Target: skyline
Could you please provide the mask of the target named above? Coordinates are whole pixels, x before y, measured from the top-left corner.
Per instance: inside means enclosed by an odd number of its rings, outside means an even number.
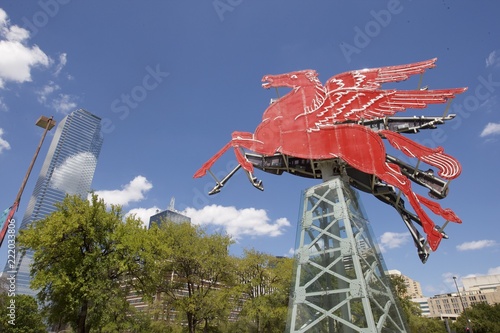
[[[261,89],[262,76],[310,68],[319,71],[322,83],[334,75],[351,70],[403,64],[437,58],[437,67],[425,73],[422,84],[432,89],[468,87],[467,91],[452,102],[450,110],[457,117],[435,130],[425,130],[410,138],[430,147],[441,146],[463,164],[462,175],[450,183],[450,194],[439,204],[453,209],[462,220],[462,224],[450,223],[446,230],[450,239],[444,240],[425,265],[421,264],[406,229],[394,209],[363,193],[361,200],[383,253],[388,269],[396,269],[421,283],[425,295],[454,290],[452,276],[498,274],[500,270],[497,203],[500,182],[495,175],[500,166],[500,115],[498,111],[498,92],[500,85],[500,26],[494,14],[500,7],[497,3],[440,3],[403,1],[306,4],[297,1],[268,3],[218,0],[201,4],[171,3],[128,4],[47,0],[26,4],[3,4],[0,17],[0,165],[3,193],[0,200],[3,209],[10,206],[42,132],[33,125],[39,115],[53,115],[58,122],[69,112],[83,108],[101,117],[104,143],[92,188],[108,202],[123,205],[125,212],[146,216],[167,208],[170,198],[175,197],[175,208],[191,217],[193,222],[234,236],[237,242],[231,249],[236,256],[249,247],[275,255],[290,255],[294,244],[301,191],[318,183],[289,175],[275,176],[256,171],[256,176],[264,181],[265,190],[261,192],[252,188],[242,171],[235,175],[218,195],[207,196],[214,183],[210,178],[192,179],[194,172],[223,145],[228,142],[233,131],[254,131],[275,91]],[[212,170],[218,175],[226,174],[236,163],[233,154],[227,153]],[[407,110],[404,115],[442,115],[445,105],[419,110]],[[31,176],[16,217],[24,213],[35,181]],[[397,89],[415,89],[419,77],[389,86]],[[32,174],[38,174],[42,163],[39,159]],[[49,146],[45,143],[40,156],[44,156]]]

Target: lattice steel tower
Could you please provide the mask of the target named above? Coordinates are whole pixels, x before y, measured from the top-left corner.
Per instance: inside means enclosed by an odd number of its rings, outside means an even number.
[[[401,312],[393,295],[382,257],[374,240],[370,225],[365,216],[357,194],[350,187],[339,175],[327,181],[306,190],[302,194],[303,204],[297,230],[296,255],[293,284],[294,293],[290,302],[286,332],[406,332]]]

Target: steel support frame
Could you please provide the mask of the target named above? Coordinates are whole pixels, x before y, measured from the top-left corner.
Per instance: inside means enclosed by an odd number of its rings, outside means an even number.
[[[301,333],[306,332],[406,332],[403,317],[392,292],[389,279],[385,274],[386,269],[378,247],[374,240],[369,224],[365,217],[357,195],[339,175],[325,182],[305,190],[303,194],[303,205],[297,231],[297,238],[292,296],[290,301],[287,325],[287,332]]]

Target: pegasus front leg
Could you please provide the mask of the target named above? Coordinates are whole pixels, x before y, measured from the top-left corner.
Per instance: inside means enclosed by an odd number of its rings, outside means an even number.
[[[262,146],[259,142],[253,138],[253,134],[248,132],[234,132],[232,136],[232,140],[229,142],[212,157],[206,162],[202,166],[192,177],[197,178],[204,177],[213,165],[230,147],[234,148],[236,159],[239,165],[225,177],[222,181],[218,181],[212,173],[212,175],[215,179],[217,184],[216,185],[209,194],[214,194],[219,192],[224,185],[239,168],[240,165],[246,172],[253,186],[263,191],[262,181],[258,180],[253,174],[253,166],[246,158],[240,148],[253,149],[258,149],[259,145]]]
[[[253,166],[247,159],[242,152],[240,148],[243,148],[257,152],[259,152],[259,146],[262,146],[262,143],[254,139],[253,133],[245,132],[232,132],[232,144],[234,148],[235,155],[238,162],[242,167],[245,170],[250,173],[253,173],[254,169]]]
[[[207,171],[210,169],[217,159],[219,159],[232,145],[232,141],[230,141],[220,150],[215,155],[202,165],[202,167],[194,174],[193,178],[199,178],[205,176]]]
[[[232,140],[236,158],[238,162],[247,173],[249,179],[253,186],[260,190],[263,190],[263,186],[262,181],[256,178],[253,174],[254,168],[253,166],[244,155],[240,148],[245,148],[257,152],[262,152],[263,145],[261,141],[259,141],[254,138],[254,134],[247,132],[233,132],[232,136]]]

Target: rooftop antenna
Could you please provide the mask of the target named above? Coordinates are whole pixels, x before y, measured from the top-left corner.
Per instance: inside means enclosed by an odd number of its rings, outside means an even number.
[[[170,201],[170,203],[168,209],[171,211],[175,211],[175,207],[174,209],[175,203],[175,197],[172,197]]]

